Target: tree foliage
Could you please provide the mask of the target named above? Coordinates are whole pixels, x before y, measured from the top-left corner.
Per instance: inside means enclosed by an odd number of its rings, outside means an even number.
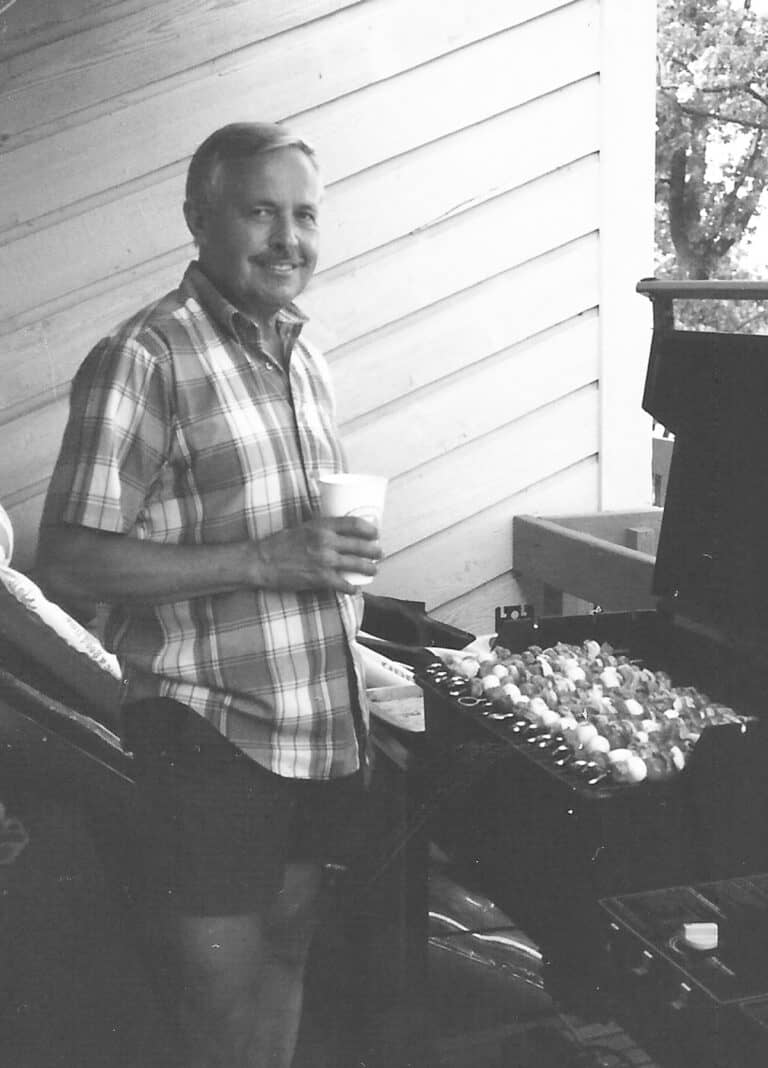
[[[768,19],[752,11],[751,0],[658,0],[657,183],[657,274],[680,278],[698,279],[745,276],[739,261],[739,243],[751,232],[761,196],[768,185]]]

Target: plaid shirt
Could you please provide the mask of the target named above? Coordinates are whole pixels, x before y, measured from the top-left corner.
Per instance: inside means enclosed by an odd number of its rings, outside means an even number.
[[[258,328],[218,293],[195,263],[190,264],[179,289],[135,315],[93,349],[73,380],[69,421],[46,501],[42,524],[64,522],[167,544],[210,545],[262,538],[304,522],[319,511],[318,476],[340,470],[343,465],[325,359],[299,336],[305,319],[294,307],[281,313],[278,326],[290,357],[288,374],[261,348]],[[279,591],[245,588],[157,606],[111,606],[104,643],[118,655],[128,680],[128,698],[155,695],[171,697],[191,706],[258,762],[282,776],[322,779],[349,774],[359,767],[360,713],[367,719],[361,665],[350,658],[363,600],[329,591]],[[358,682],[356,700],[350,701],[350,666]]]

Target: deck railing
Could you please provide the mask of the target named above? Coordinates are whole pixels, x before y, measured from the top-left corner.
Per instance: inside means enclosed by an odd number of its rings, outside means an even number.
[[[636,291],[652,300],[654,312],[654,328],[674,329],[674,300],[711,300],[768,301],[768,281],[760,280],[664,280],[653,278],[646,278],[637,283]]]

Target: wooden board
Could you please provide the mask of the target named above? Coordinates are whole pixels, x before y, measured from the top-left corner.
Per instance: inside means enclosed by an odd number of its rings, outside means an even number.
[[[390,553],[503,498],[517,490],[575,462],[596,451],[596,427],[587,422],[596,388],[586,387],[485,435],[482,450],[501,451],[503,459],[494,455],[485,463],[478,455],[479,449],[458,435],[449,454],[436,456],[409,476],[395,479],[390,488],[387,513],[392,517],[385,547]],[[42,416],[15,421],[5,432],[7,447],[0,455],[0,484],[11,508],[29,499],[25,488],[40,485],[41,475],[49,475],[59,447],[67,412],[66,402],[59,402]],[[455,459],[458,484],[468,483],[460,500],[450,488],[450,468]],[[573,418],[578,421],[567,437],[560,430]],[[531,456],[526,441],[529,437],[537,441],[536,456]],[[429,488],[431,475],[438,479],[436,491]]]
[[[648,532],[651,536],[651,548],[641,550],[654,556],[664,511],[660,508],[645,509],[638,511],[587,511],[580,510],[575,514],[562,514],[559,505],[556,511],[548,513],[547,518],[569,530],[587,534],[604,541],[629,548],[638,548],[637,540],[647,541],[640,532]]]
[[[494,200],[459,217],[449,219],[426,234],[403,238],[385,248],[317,276],[301,302],[312,318],[311,336],[326,349],[343,344],[436,303],[548,251],[595,230],[597,219],[596,160],[589,158]],[[144,267],[116,276],[124,283],[117,289],[97,287],[76,306],[51,306],[46,318],[19,328],[5,336],[0,367],[8,383],[8,402],[19,404],[43,390],[58,396],[90,347],[120,320],[178,283],[187,255],[160,258],[154,271]],[[498,243],[498,232],[516,232],[515,242]]]
[[[578,13],[557,12],[513,30],[518,15],[505,0],[485,0],[468,20],[461,4],[422,0],[415,8],[410,0],[369,0],[324,19],[218,57],[212,50],[210,62],[189,72],[112,101],[94,114],[77,110],[37,129],[35,140],[18,144],[10,135],[5,144],[6,155],[0,177],[0,229],[16,226],[63,205],[74,203],[170,167],[180,172],[194,149],[217,125],[252,116],[274,121],[299,114],[429,62],[488,37],[506,37],[506,77],[516,82],[519,97],[525,70],[513,62],[519,51],[522,58],[538,44],[538,58],[557,49],[554,19],[584,36],[594,23],[588,16],[598,0],[577,0]],[[34,174],[45,175],[43,185],[25,187],[17,178]],[[552,54],[553,68],[544,83],[565,84]],[[531,89],[522,99],[537,95]]]
[[[478,439],[598,379],[598,320],[592,313],[567,322],[485,360],[426,389],[420,390],[341,429],[351,469],[381,474],[391,478]]]
[[[489,199],[598,149],[597,102],[591,82],[563,93],[563,100],[549,97],[423,147],[329,188],[323,208],[320,270],[331,267]],[[184,198],[184,175],[179,173],[147,186],[126,191],[119,199],[106,201],[0,246],[0,272],[8,279],[0,297],[0,316],[6,319],[90,286],[120,270],[130,269],[174,249],[193,250],[180,208]],[[527,142],[542,147],[521,155],[497,146]],[[552,139],[536,139],[536,129],[551,128]],[[87,250],[87,255],[72,256],[73,249]],[[478,174],[477,159],[486,161]],[[434,174],[443,176],[436,187]]]
[[[182,213],[184,178],[178,174],[147,189],[135,189],[122,195],[120,200],[74,216],[60,218],[49,226],[0,246],[0,269],[7,281],[0,296],[0,319],[11,321],[37,308],[64,298],[71,304],[76,303],[81,292],[105,279],[113,278],[120,272],[136,268],[172,250],[176,250],[179,260],[190,258],[194,249]]]
[[[0,458],[0,487],[30,560],[44,487],[63,428],[68,380],[92,344],[124,317],[176,284],[191,250],[179,209],[188,154],[213,127],[242,116],[288,119],[317,145],[328,186],[321,271],[307,296],[312,337],[329,350],[347,442],[364,463],[388,455],[394,476],[390,492],[397,567],[436,537],[453,546],[440,603],[463,602],[457,530],[486,531],[494,549],[470,565],[464,579],[485,589],[515,586],[501,551],[504,505],[543,480],[554,487],[562,472],[597,470],[596,314],[598,301],[600,0],[480,0],[471,11],[457,0],[366,0],[291,0],[253,5],[241,0],[164,0],[162,6],[143,0],[61,0],[66,39],[51,25],[12,47],[27,54],[9,72],[0,189],[0,268],[8,282],[0,296],[0,377],[8,384],[0,403],[6,459]],[[33,23],[39,0],[25,0]]]
[[[392,481],[388,489],[386,528],[383,533],[383,547],[388,556],[505,499],[525,488],[596,453],[598,449],[597,419],[598,391],[593,385],[579,390],[475,441],[457,448]],[[570,429],[567,435],[562,432],[564,425]]]
[[[148,0],[67,0],[17,0],[12,7],[4,0],[2,20],[2,44],[0,55],[3,59],[41,47],[53,41],[84,32],[92,27],[127,17],[146,10]]]
[[[598,237],[593,233],[432,304],[365,336],[335,349],[328,354],[335,385],[340,421],[347,422],[472,364],[585,311],[595,308],[599,302]]]
[[[101,5],[101,18],[71,18],[65,35],[51,41],[41,26],[37,33],[30,27],[20,53],[7,58],[0,89],[4,99],[3,130],[12,137],[72,114],[187,72],[219,55],[224,55],[355,4],[356,0],[259,0],[258,5],[249,0],[135,0],[131,3]],[[17,0],[15,17],[23,16],[29,0]],[[11,46],[4,34],[0,41],[0,59]],[[12,8],[6,13],[10,24],[15,20]]]
[[[513,404],[508,407],[505,393],[494,388],[499,358],[492,359],[474,384],[481,404],[489,392],[494,402],[479,418],[467,407],[460,378],[451,392],[459,409],[458,416],[476,437],[494,425],[493,407],[506,421],[510,421],[516,404],[520,410],[526,396],[531,407],[531,388],[561,392],[568,376],[577,374],[580,365],[583,369],[581,377],[588,379],[592,372],[596,351],[589,337],[596,326],[594,316],[588,316],[544,333],[530,342],[516,358],[510,357],[509,378],[514,376],[527,383],[527,387],[514,395]],[[62,398],[52,407],[53,419],[45,418],[45,434],[37,433],[43,417],[38,411],[18,421],[13,436],[14,446],[24,450],[27,460],[20,468],[15,462],[0,472],[6,486],[4,502],[10,513],[17,535],[17,556],[22,571],[31,566],[42,504],[38,482],[28,483],[38,471],[49,472],[57,450],[66,414],[66,401]],[[414,458],[435,455],[436,443],[442,441],[440,427],[448,426],[453,415],[446,403],[427,397],[420,401],[431,421],[437,424],[437,436],[425,432],[423,424],[415,421],[408,406],[400,417],[397,409],[385,411],[380,425],[349,430],[345,435],[351,457],[359,459],[360,465],[378,469],[381,460],[390,468],[391,449],[381,449],[381,441],[395,442],[403,471],[413,465]],[[548,345],[559,345],[560,358],[565,360],[565,379],[557,381],[526,372],[524,364],[543,354]],[[369,389],[375,389],[377,380],[372,366]],[[579,355],[579,359],[571,359],[570,344]],[[490,389],[485,383],[486,378],[492,379]],[[558,507],[556,496],[550,506]],[[466,433],[461,431],[459,438],[466,438]],[[398,422],[408,424],[398,429]],[[439,361],[439,348],[434,357]]]
[[[384,462],[383,473],[394,475],[519,416],[530,409],[591,381],[594,368],[594,320],[578,320],[571,338],[564,326],[532,343],[503,371],[498,368],[499,356],[489,366],[478,369],[465,381],[464,376],[448,387],[447,395],[417,396],[414,401],[398,407],[389,417],[379,416],[372,431],[362,428],[344,434],[352,465],[378,472]],[[68,411],[68,399],[62,398],[42,409],[19,417],[4,427],[4,447],[0,454],[0,481],[4,497],[11,497],[50,472],[59,449]],[[501,373],[520,382],[509,401],[493,387]],[[541,359],[552,359],[556,377],[533,374]],[[393,447],[382,450],[381,441],[393,439]]]
[[[463,596],[467,590],[484,585],[511,570],[513,561],[512,522],[514,515],[548,511],[558,507],[574,509],[597,506],[598,474],[596,457],[589,457],[530,486],[502,501],[468,516],[457,523],[384,559],[380,571],[371,588],[372,592],[407,599],[425,599],[429,610]],[[388,515],[385,510],[384,524],[388,524]]]
[[[129,98],[152,83],[179,80],[217,56],[238,55],[257,42],[355,5],[355,0],[261,0],[257,5],[250,0],[146,0],[112,6],[97,20],[71,21],[68,33],[56,41],[28,34],[24,54],[8,61],[8,71],[2,87],[9,100],[6,133],[15,134],[75,112],[94,110],[113,98]],[[480,37],[564,4],[565,0],[523,0],[505,15],[504,23],[498,24],[499,0],[483,0],[472,19],[480,26]],[[413,35],[426,43],[432,29],[440,37],[434,9],[423,0],[412,14]],[[355,25],[379,33],[386,48],[388,35],[375,25],[380,19],[375,0],[369,0],[362,15],[350,12]],[[442,6],[443,21],[456,25],[462,7],[456,2]],[[378,3],[395,23],[403,15],[395,0]],[[21,12],[29,0],[20,0],[17,10]],[[419,16],[433,21],[430,27]],[[448,48],[457,38],[448,38]]]
[[[651,421],[640,404],[646,372],[652,324],[651,309],[634,290],[638,280],[654,273],[654,227],[656,59],[656,5],[615,0],[601,0],[601,219],[600,226],[603,287],[601,297],[602,363],[601,455],[601,509],[631,509],[651,503]]]
[[[512,573],[508,572],[448,603],[435,608],[432,613],[436,619],[454,626],[459,626],[477,635],[486,635],[494,632],[496,607],[511,603],[518,603],[521,597],[517,581]]]
[[[301,300],[316,324],[326,332],[326,351],[332,338],[338,346],[365,334],[595,230],[598,216],[597,158],[588,157],[462,214],[319,275]]]
[[[514,564],[522,583],[528,578],[540,581],[558,592],[565,592],[608,610],[615,611],[656,608],[656,599],[651,593],[655,558],[647,553],[637,551],[578,530],[568,528],[553,520],[528,516],[516,516],[513,525],[514,535]],[[619,522],[623,530],[627,525],[622,518]],[[631,513],[631,522],[636,522],[636,514]]]
[[[68,403],[66,399],[61,399],[39,411],[32,412],[2,427],[3,447],[0,451],[0,484],[3,500],[11,499],[26,487],[39,482],[42,477],[49,477],[59,450],[68,413]]]
[[[179,284],[188,256],[170,255],[131,271],[123,272],[93,287],[76,302],[57,302],[46,307],[44,315],[23,325],[12,320],[5,325],[11,328],[2,336],[0,366],[4,387],[0,407],[38,407],[45,402],[47,393],[56,399],[68,392],[68,383],[89,350],[98,340],[135,311]]]
[[[579,8],[557,11],[558,20],[567,19],[562,32],[546,18],[500,33],[401,73],[389,80],[366,85],[357,92],[303,112],[292,121],[318,149],[327,182],[362,171],[366,167],[462,129],[570,86],[576,89],[581,81],[598,82],[597,34],[591,23],[574,17]],[[541,49],[546,49],[546,63],[541,60]]]
[[[102,334],[123,317],[175,284],[192,247],[188,245],[184,250],[161,257],[156,266],[147,264],[125,271],[115,271],[114,263],[105,260],[104,267],[110,273],[105,279],[66,297],[40,306],[40,292],[36,284],[33,288],[35,306],[26,322],[23,313],[5,324],[7,333],[0,356],[0,371],[6,384],[0,406],[12,406],[49,389],[57,390],[65,386],[87,350]],[[54,243],[52,258],[57,268],[48,288],[65,288],[71,285],[68,262],[60,263],[65,251],[58,252]],[[87,241],[88,230],[82,222],[76,227],[63,230],[79,242]],[[160,230],[167,229],[167,222],[145,202],[144,207]],[[177,203],[171,208],[179,240],[185,237]],[[44,243],[35,240],[29,247],[47,259],[49,252]],[[11,248],[6,254],[9,270],[15,271],[17,250]],[[33,255],[28,261],[28,269],[33,272],[38,266]],[[100,226],[92,225],[90,233],[101,234]],[[142,228],[144,233],[153,232],[147,221]],[[580,284],[581,272],[575,272],[574,283]],[[424,136],[429,136],[434,131],[423,129]],[[474,99],[473,94],[466,94],[465,99]],[[421,97],[432,98],[428,92]]]
[[[324,269],[384,245],[401,236],[423,230],[596,151],[599,147],[597,82],[588,80],[438,139],[331,186],[323,207],[320,269]],[[515,150],[514,145],[528,145],[524,153]],[[539,136],[545,128],[549,137]]]

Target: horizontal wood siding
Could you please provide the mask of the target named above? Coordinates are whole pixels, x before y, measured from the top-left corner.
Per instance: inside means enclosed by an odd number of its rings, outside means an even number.
[[[330,354],[340,412],[349,421],[477,362],[598,304],[598,237],[592,233],[433,303],[382,328],[334,349]]]
[[[310,21],[313,4],[293,5],[305,9],[305,24],[256,42],[231,35],[229,50],[192,65],[183,75],[151,81],[153,72],[135,64],[132,75],[141,83],[133,93],[114,95],[108,69],[98,85],[102,101],[92,110],[70,112],[68,122],[56,115],[40,126],[40,105],[22,95],[19,127],[28,131],[17,139],[13,128],[4,127],[6,153],[0,195],[6,214],[3,227],[23,222],[170,167],[181,174],[190,152],[217,125],[255,113],[270,121],[296,115],[395,76],[487,37],[500,36],[475,54],[476,62],[484,52],[522,61],[522,50],[551,49],[552,15],[542,21],[536,33],[523,26],[517,34],[508,30],[526,11],[560,6],[553,0],[535,0],[510,6],[507,0],[482,0],[469,18],[461,2],[441,4],[434,0],[369,0],[349,6],[342,1],[324,6],[343,9],[334,16]],[[523,64],[509,63],[506,77],[512,77],[523,100],[530,98],[523,79],[535,64],[535,54]],[[180,6],[164,0],[143,5],[145,24],[167,7]],[[15,178],[37,172],[42,179],[37,188],[18,187]],[[4,196],[9,185],[15,192],[16,205],[10,209]],[[267,4],[280,19],[281,3]],[[522,36],[519,58],[513,54],[518,36]],[[177,33],[184,34],[183,20],[178,20]],[[560,52],[570,48],[570,42],[561,42]],[[119,19],[110,32],[119,34]],[[35,52],[24,61],[34,64]],[[1,113],[5,124],[10,107]],[[252,12],[262,8],[250,2]]]
[[[386,543],[388,552],[395,552],[436,533],[517,492],[597,452],[598,438],[596,414],[598,398],[597,386],[588,386],[485,435],[481,439],[463,444],[392,481],[388,498]],[[567,436],[562,433],[563,422],[570,428]]]
[[[435,558],[447,561],[434,583],[424,595],[430,606],[445,606],[466,596],[467,590],[489,584],[502,575],[510,588],[510,595],[503,603],[519,603],[526,598],[512,595],[514,579],[508,575],[510,544],[510,515],[533,514],[551,509],[554,499],[561,508],[580,507],[596,508],[598,496],[598,465],[596,456],[590,456],[507,497],[428,537],[402,551],[387,554],[374,589],[384,589],[393,596],[411,597],[413,569],[419,566],[424,573],[432,573]],[[477,622],[481,628],[489,626],[487,620]],[[500,478],[503,486],[507,483],[502,471]],[[474,623],[467,623],[467,629],[475,629]]]
[[[357,468],[391,476],[412,470],[463,445],[476,441],[598,379],[597,316],[586,314],[508,348],[430,386],[414,392],[396,402],[345,425],[345,440],[348,453]],[[504,388],[503,383],[515,383],[514,388]],[[540,374],[542,366],[547,368],[547,374]]]
[[[107,100],[148,93],[152,87],[189,72],[321,16],[351,6],[359,0],[212,0],[169,0],[149,5],[143,0],[108,5],[80,3],[79,17],[73,10],[70,18],[56,20],[61,36],[46,41],[41,31],[22,35],[13,43],[13,22],[29,21],[29,0],[21,0],[15,13],[8,9],[6,30],[0,55],[6,62],[1,88],[6,99],[3,115],[3,134],[16,143],[26,134],[30,140],[37,129],[58,123],[77,124],[86,109],[98,109]],[[98,8],[109,6],[107,17]],[[63,6],[61,0],[48,8]]]
[[[217,125],[242,118],[286,119],[317,146],[327,187],[320,271],[303,299],[314,339],[326,349],[336,383],[340,422],[351,465],[390,477],[384,536],[386,556],[375,591],[425,600],[436,615],[472,629],[490,629],[495,605],[520,594],[512,570],[512,516],[518,512],[580,510],[596,507],[600,470],[600,21],[602,0],[418,0],[196,0],[62,0],[55,19],[46,0],[25,0],[1,15],[0,54],[8,59],[0,83],[0,272],[6,281],[0,292],[0,493],[18,533],[18,564],[30,565],[43,495],[66,419],[68,382],[89,348],[115,323],[176,284],[192,250],[180,211],[185,171],[192,149]]]
[[[329,187],[324,211],[325,233],[320,269],[327,269],[406,234],[428,229],[433,223],[454,215],[465,217],[469,208],[536,177],[536,167],[545,165],[549,171],[595,151],[598,127],[578,127],[575,135],[564,120],[561,137],[541,147],[542,164],[498,149],[498,145],[515,144],[522,129],[522,144],[533,134],[527,107],[511,121],[507,115],[476,126],[464,136],[454,135]],[[18,238],[0,247],[0,271],[8,281],[0,293],[0,314],[5,320],[19,316],[38,305],[86,288],[115,271],[151,260],[167,251],[168,239],[187,256],[191,252],[180,209],[183,198],[183,176],[179,175],[150,187],[134,189],[113,201]],[[556,101],[549,101],[548,107],[533,109],[550,129],[558,130]],[[574,119],[582,103],[595,97],[582,89],[573,91],[572,111]],[[88,250],[88,255],[73,260],[72,249]],[[438,189],[433,187],[436,173],[445,176]],[[126,215],[132,223],[126,230]]]
[[[315,319],[338,344],[342,344],[476,284],[592,231],[598,225],[597,168],[596,156],[589,156],[466,211],[323,272],[303,301]]]

